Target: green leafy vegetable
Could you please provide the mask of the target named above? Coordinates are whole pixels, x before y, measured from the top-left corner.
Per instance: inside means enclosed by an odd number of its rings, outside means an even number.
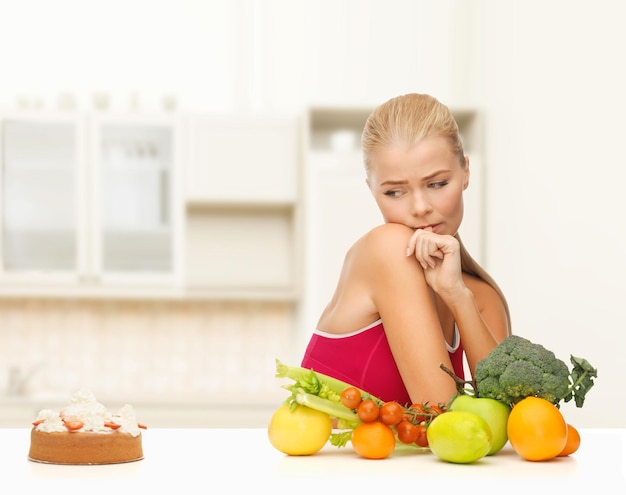
[[[594,380],[597,376],[597,369],[593,368],[589,362],[586,359],[573,356],[569,356],[573,367],[570,376],[570,385],[568,391],[568,393],[564,399],[566,403],[573,398],[577,407],[582,407],[587,393],[594,385]]]

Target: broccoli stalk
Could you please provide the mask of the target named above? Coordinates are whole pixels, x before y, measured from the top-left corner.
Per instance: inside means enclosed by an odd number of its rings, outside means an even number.
[[[482,360],[477,363],[473,381],[464,381],[454,375],[450,370],[443,369],[456,379],[458,392],[468,393],[465,385],[470,385],[474,396],[496,399],[508,405],[513,405],[528,396],[541,397],[559,406],[561,401],[568,402],[574,398],[577,407],[582,407],[587,393],[592,387],[598,371],[585,359],[571,356],[572,370],[551,351],[540,345],[516,335],[511,335],[502,341]]]
[[[450,376],[455,381],[457,392],[453,398],[459,395],[467,395],[477,397],[479,397],[476,382],[475,380],[464,380],[459,377],[451,370],[441,363],[440,368]],[[467,386],[471,387],[468,390]]]

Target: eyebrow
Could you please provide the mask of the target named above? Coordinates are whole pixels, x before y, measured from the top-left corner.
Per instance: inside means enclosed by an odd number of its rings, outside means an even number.
[[[446,168],[445,169],[441,169],[437,170],[431,174],[424,177],[423,176],[423,180],[430,180],[438,176],[439,175],[446,173],[450,173],[450,169]]]
[[[441,174],[450,172],[450,169],[440,169],[424,177],[420,180],[425,181],[431,180]],[[408,180],[388,180],[381,183],[380,182],[380,186],[388,186],[403,185],[408,183]]]
[[[407,184],[409,182],[406,180],[388,180],[381,183],[380,182],[380,186],[391,186]]]

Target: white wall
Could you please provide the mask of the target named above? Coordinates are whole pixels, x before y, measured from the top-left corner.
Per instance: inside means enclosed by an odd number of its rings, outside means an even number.
[[[164,94],[176,94],[181,109],[223,112],[298,111],[310,104],[371,105],[405,91],[431,92],[451,105],[484,109],[487,186],[487,266],[509,296],[515,332],[545,344],[566,361],[570,353],[586,357],[599,368],[600,377],[583,410],[564,405],[569,419],[581,426],[624,426],[619,380],[621,369],[620,351],[625,342],[621,295],[626,266],[623,255],[624,155],[625,78],[622,67],[626,5],[620,1],[530,0],[523,2],[495,0],[418,1],[404,0],[335,1],[249,0],[86,1],[78,0],[0,0],[1,105],[13,105],[18,97],[41,99],[44,106],[54,106],[60,92],[74,93],[80,105],[89,105],[94,90],[112,94],[114,106],[126,107],[133,91],[139,92],[142,106],[156,106]]]
[[[551,1],[502,2],[490,0],[472,3],[476,8],[469,19],[474,49],[471,55],[471,99],[484,107],[488,118],[486,127],[488,183],[487,244],[488,267],[508,294],[513,315],[514,331],[549,347],[569,363],[569,354],[584,356],[599,369],[599,378],[583,410],[566,403],[564,410],[571,421],[588,426],[626,426],[621,410],[626,402],[620,391],[625,336],[623,282],[626,276],[625,239],[622,231],[626,209],[624,190],[626,158],[623,150],[626,108],[626,78],[622,64],[626,35],[622,22],[626,15],[626,4],[615,1]]]
[[[182,109],[228,112],[288,111],[299,110],[309,103],[348,105],[376,104],[391,94],[413,90],[418,79],[422,88],[445,96],[450,93],[452,64],[441,62],[450,56],[452,34],[449,20],[453,1],[430,2],[406,0],[321,0],[313,2],[305,0],[144,0],[24,0],[20,2],[0,0],[0,56],[3,66],[0,102],[13,104],[16,96],[43,96],[45,106],[54,106],[60,93],[69,92],[75,94],[79,105],[90,105],[93,92],[107,92],[113,96],[113,104],[119,108],[127,107],[133,90],[140,93],[140,102],[144,107],[158,105],[162,94],[176,93]]]

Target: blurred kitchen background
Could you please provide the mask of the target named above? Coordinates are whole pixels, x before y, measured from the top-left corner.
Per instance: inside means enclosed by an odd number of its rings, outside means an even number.
[[[471,250],[499,282],[509,299],[515,332],[547,346],[569,364],[569,354],[583,356],[599,368],[599,378],[583,409],[563,405],[568,420],[579,427],[625,427],[621,381],[624,343],[624,211],[626,79],[623,63],[625,5],[622,1],[390,0],[31,0],[0,0],[0,191],[0,427],[27,427],[40,407],[62,407],[77,388],[88,387],[110,410],[131,402],[142,421],[153,427],[263,426],[287,394],[274,376],[276,358],[295,365],[331,291],[347,246],[381,219],[365,185],[359,149],[360,130],[371,108],[391,97],[408,92],[428,92],[450,105],[460,122],[472,171],[462,235]]]

